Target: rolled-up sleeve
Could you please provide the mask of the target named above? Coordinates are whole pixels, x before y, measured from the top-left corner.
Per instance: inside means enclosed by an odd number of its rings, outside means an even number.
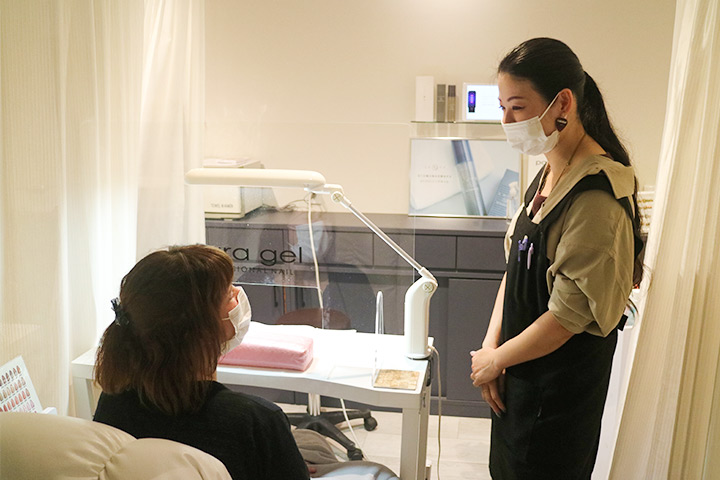
[[[605,337],[616,327],[622,315],[632,287],[633,252],[633,232],[631,220],[621,205],[607,192],[594,190],[581,193],[568,209],[563,222],[554,260],[548,271],[548,284],[551,290],[549,308],[562,326],[574,333],[586,332]]]

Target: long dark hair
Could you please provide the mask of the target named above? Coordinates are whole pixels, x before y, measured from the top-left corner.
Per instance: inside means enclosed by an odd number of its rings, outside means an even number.
[[[210,383],[203,381],[211,378],[216,369],[222,346],[221,308],[227,297],[228,289],[233,277],[233,264],[227,254],[217,248],[199,245],[173,247],[151,253],[139,261],[121,281],[119,300],[113,303],[117,319],[104,332],[97,354],[95,378],[105,393],[116,394],[132,389],[136,390],[142,401],[167,414],[197,411],[202,405]]]
[[[565,44],[559,40],[548,38],[534,38],[521,43],[503,58],[498,67],[498,72],[530,81],[536,90],[549,104],[561,90],[568,88],[572,91],[577,101],[580,120],[586,132],[616,161],[626,166],[631,164],[628,152],[616,134],[609,119],[601,92],[592,77],[585,71],[575,53]],[[636,236],[640,238],[641,218],[637,200],[637,177],[632,198],[635,214],[632,222]],[[637,251],[633,281],[637,285],[642,277],[642,253]]]

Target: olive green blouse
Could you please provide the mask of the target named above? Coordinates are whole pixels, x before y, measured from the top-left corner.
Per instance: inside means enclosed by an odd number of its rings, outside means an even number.
[[[603,172],[608,176],[615,198],[605,191],[591,190],[580,193],[549,228],[547,234],[547,254],[550,265],[546,276],[550,299],[548,307],[563,327],[574,333],[588,332],[595,335],[606,336],[616,327],[622,315],[632,287],[634,255],[632,222],[623,207],[616,199],[632,196],[635,186],[635,179],[632,167],[627,167],[604,156],[595,155],[578,162],[562,176],[531,221],[538,224],[583,177]],[[505,240],[506,260],[509,253],[511,237],[520,209],[510,224]]]

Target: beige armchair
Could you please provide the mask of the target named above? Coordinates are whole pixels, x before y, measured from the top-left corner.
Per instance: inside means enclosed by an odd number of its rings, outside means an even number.
[[[230,480],[230,476],[223,464],[212,456],[192,447],[172,441],[160,439],[138,439],[118,429],[92,421],[71,417],[31,413],[0,413],[0,480],[44,479],[103,480],[162,480],[181,479]]]

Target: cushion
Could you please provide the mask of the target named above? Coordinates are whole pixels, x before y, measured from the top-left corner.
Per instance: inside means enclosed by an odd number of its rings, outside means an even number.
[[[107,463],[104,470],[99,477],[100,480],[140,479],[166,480],[187,479],[223,480],[231,478],[224,465],[218,459],[195,448],[169,440],[153,438],[144,438],[135,440],[124,445]],[[151,463],[137,460],[150,457]]]
[[[214,457],[192,447],[167,440],[153,439],[138,439],[116,428],[93,421],[71,417],[33,413],[8,412],[0,414],[0,466],[2,479],[85,479],[118,480],[131,478],[141,480],[181,478],[186,479],[229,480],[230,476],[222,463]]]

